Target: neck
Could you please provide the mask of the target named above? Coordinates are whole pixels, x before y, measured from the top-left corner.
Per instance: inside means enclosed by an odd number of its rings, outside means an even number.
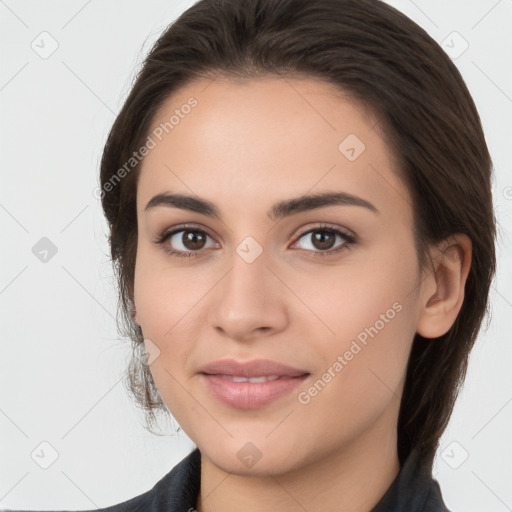
[[[400,468],[397,450],[396,428],[389,429],[389,422],[383,421],[351,443],[349,447],[343,447],[337,450],[327,450],[327,455],[308,465],[293,469],[285,473],[261,477],[248,477],[225,472],[219,468],[209,459],[202,454],[201,467],[201,487],[197,502],[197,512],[227,512],[243,510],[249,512],[259,512],[282,509],[292,512],[349,512],[371,510],[380,500],[399,473]]]

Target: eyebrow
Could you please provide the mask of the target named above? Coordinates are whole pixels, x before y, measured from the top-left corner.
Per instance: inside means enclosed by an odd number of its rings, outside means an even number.
[[[377,214],[380,214],[379,210],[370,202],[360,197],[344,192],[327,192],[308,195],[306,195],[281,201],[273,205],[267,214],[269,218],[273,221],[295,214],[334,205],[351,206],[356,206],[365,208]],[[210,217],[215,217],[220,220],[221,216],[218,208],[210,201],[194,196],[179,194],[161,193],[154,196],[146,205],[145,211],[158,207],[173,207],[198,213]]]

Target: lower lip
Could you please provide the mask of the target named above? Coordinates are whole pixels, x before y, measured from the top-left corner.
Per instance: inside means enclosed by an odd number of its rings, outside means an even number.
[[[222,402],[233,407],[243,409],[255,409],[266,405],[292,391],[302,383],[308,376],[307,374],[297,377],[282,377],[273,381],[259,382],[235,382],[216,375],[201,374],[201,377],[213,395]]]

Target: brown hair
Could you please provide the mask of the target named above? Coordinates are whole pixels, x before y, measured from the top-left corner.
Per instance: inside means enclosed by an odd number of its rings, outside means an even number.
[[[102,156],[100,176],[103,208],[110,228],[111,255],[119,285],[119,312],[124,317],[119,332],[133,340],[134,353],[128,369],[126,382],[151,423],[156,410],[165,408],[148,368],[135,354],[142,354],[143,334],[132,318],[134,274],[137,240],[136,192],[139,165],[120,176],[119,170],[144,143],[156,112],[169,95],[197,78],[229,77],[250,79],[262,75],[319,78],[338,86],[340,91],[372,109],[385,128],[387,142],[399,165],[396,170],[404,180],[412,198],[418,259],[423,268],[428,259],[428,247],[455,233],[467,234],[472,242],[472,261],[465,287],[465,299],[457,318],[448,332],[435,340],[426,340],[416,333],[410,356],[398,421],[398,453],[401,465],[413,448],[418,447],[424,462],[431,465],[466,374],[469,354],[488,308],[488,293],[495,270],[495,220],[492,203],[491,184],[492,164],[476,107],[459,71],[442,49],[421,27],[397,10],[377,0],[200,0],[173,22],[152,47],[110,132]]]

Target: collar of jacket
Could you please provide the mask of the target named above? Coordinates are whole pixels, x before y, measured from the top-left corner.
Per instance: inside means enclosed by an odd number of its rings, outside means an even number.
[[[163,477],[147,492],[120,504],[94,511],[101,512],[196,512],[197,497],[200,490],[201,458],[200,451],[196,448]],[[429,469],[420,463],[419,452],[416,448],[408,456],[396,477],[386,492],[370,512],[450,512],[445,506],[438,481],[434,480]]]

